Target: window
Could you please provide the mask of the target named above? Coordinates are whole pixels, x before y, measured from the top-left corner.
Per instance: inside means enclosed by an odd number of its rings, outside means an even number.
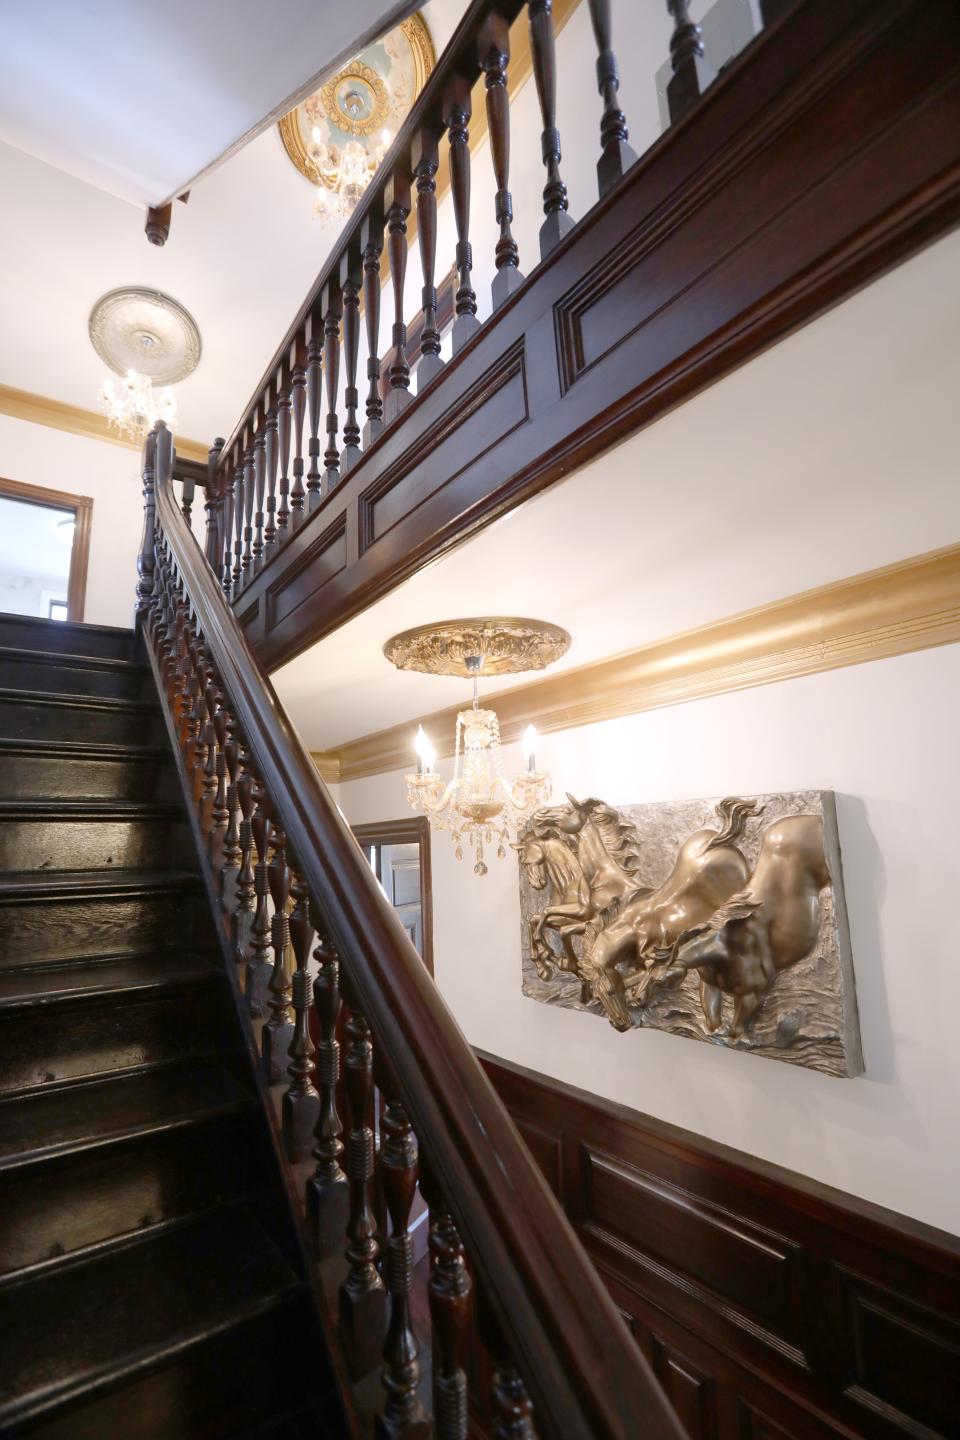
[[[92,502],[89,498],[0,478],[0,612],[60,620],[83,620]]]
[[[432,975],[433,970],[432,935],[432,909],[429,824],[425,817],[412,816],[408,819],[354,826],[354,833],[386,896],[397,912],[411,940]]]

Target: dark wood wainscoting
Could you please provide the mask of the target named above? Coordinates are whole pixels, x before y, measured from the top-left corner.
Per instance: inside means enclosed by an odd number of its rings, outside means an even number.
[[[777,1440],[835,1436],[910,1437],[915,1440],[960,1436],[960,1239],[641,1114],[481,1053],[485,1068],[607,1284],[691,1436],[698,1440]]]

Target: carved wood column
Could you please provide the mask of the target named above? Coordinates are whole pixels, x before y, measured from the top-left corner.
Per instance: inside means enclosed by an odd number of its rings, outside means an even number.
[[[328,443],[324,452],[323,494],[327,494],[340,482],[339,453],[336,441],[338,430],[338,415],[337,411],[340,351],[340,320],[342,312],[342,301],[338,280],[331,280],[322,291],[323,329],[323,365],[327,411],[325,425]]]
[[[420,347],[421,357],[417,367],[417,394],[443,369],[444,363],[440,357],[440,335],[437,326],[437,296],[435,280],[437,228],[436,175],[438,164],[438,140],[433,129],[422,128],[414,138],[411,155],[416,180],[418,237],[423,281],[422,294],[423,322]]]
[[[295,531],[303,520],[306,492],[304,481],[304,459],[303,442],[306,407],[307,377],[306,369],[299,358],[292,371],[291,394],[291,411],[294,438],[293,483],[290,500],[291,512],[291,530]]]
[[[552,0],[529,0],[528,7],[533,68],[543,124],[542,139],[542,157],[547,170],[547,180],[543,193],[544,221],[540,230],[541,259],[545,258],[561,239],[574,228],[574,222],[568,211],[567,191],[560,174],[561,149],[559,129],[556,124],[556,66],[555,39],[552,15]]]
[[[277,442],[279,461],[279,501],[276,515],[277,543],[283,545],[290,532],[290,475],[291,419],[292,405],[290,387],[285,381],[279,395],[277,405]]]
[[[277,403],[270,405],[266,418],[264,455],[267,487],[267,492],[263,538],[264,544],[263,555],[264,563],[269,557],[272,549],[276,547],[277,539],[277,498],[276,494],[278,455],[278,432],[279,424]],[[271,393],[275,393],[272,386]]]
[[[463,76],[454,76],[445,94],[443,112],[448,129],[452,195],[457,236],[456,259],[458,285],[455,301],[455,318],[452,334],[452,347],[455,354],[479,329],[476,295],[471,283],[472,249],[469,238],[470,200],[470,174],[469,123],[471,116],[470,86]]]
[[[347,1177],[340,1165],[343,1153],[342,1126],[337,1106],[337,1094],[340,1075],[340,1047],[337,1037],[337,1025],[342,1010],[339,956],[326,934],[322,917],[314,906],[312,916],[318,943],[313,955],[319,967],[313,983],[313,997],[318,1019],[320,1037],[316,1049],[315,1073],[320,1095],[320,1105],[314,1136],[313,1155],[317,1162],[314,1174],[307,1183],[307,1213],[318,1258],[323,1259],[341,1252],[346,1234],[349,1215],[349,1195]]]
[[[676,23],[670,42],[670,51],[673,73],[666,90],[671,123],[676,123],[692,110],[707,87],[715,77],[715,73],[706,61],[700,27],[690,19],[689,0],[667,0],[667,8]]]
[[[363,432],[363,449],[367,450],[383,430],[383,402],[380,389],[380,372],[379,343],[381,288],[380,259],[383,246],[383,220],[378,208],[366,214],[361,226],[360,241],[363,258],[363,291],[367,357],[368,394],[366,400],[366,421]]]
[[[386,1295],[378,1267],[380,1249],[377,1237],[377,1223],[371,1202],[371,1185],[375,1171],[374,1133],[367,1121],[373,1098],[373,1050],[369,1026],[362,1014],[352,1008],[347,1024],[346,1089],[351,1125],[347,1146],[347,1172],[349,1180],[350,1202],[346,1256],[349,1269],[339,1293],[339,1315],[351,1377],[356,1379],[366,1374],[380,1359],[386,1324]]]
[[[618,105],[619,73],[616,57],[612,48],[612,24],[610,0],[589,0],[591,20],[598,51],[597,67],[597,81],[604,108],[600,127],[601,155],[597,165],[599,196],[603,196],[636,160],[637,156],[628,143],[628,133],[625,115]]]
[[[312,331],[307,350],[306,381],[309,438],[308,442],[309,464],[306,480],[306,491],[305,514],[309,513],[319,502],[321,494],[321,474],[319,466],[322,369],[322,320],[316,313],[311,316]]]
[[[392,329],[392,349],[389,376],[390,387],[384,401],[384,422],[389,425],[412,400],[409,391],[410,375],[405,355],[407,338],[404,320],[404,288],[407,259],[407,231],[406,222],[411,208],[410,185],[407,176],[402,171],[395,171],[388,180],[384,193],[384,205],[387,218],[388,247],[394,305],[394,319]]]
[[[340,473],[344,476],[360,457],[360,430],[357,417],[359,394],[356,383],[359,345],[359,292],[363,274],[360,254],[349,247],[341,259],[340,274],[343,314],[343,341],[345,376],[344,400],[345,416],[343,431],[343,449],[340,456]]]
[[[485,74],[485,98],[491,154],[496,185],[495,214],[501,231],[495,252],[496,275],[492,283],[492,302],[495,310],[522,284],[524,278],[519,269],[519,251],[512,232],[513,209],[509,185],[510,134],[509,99],[507,89],[507,70],[509,59],[509,27],[504,17],[494,11],[481,27],[478,40],[479,61]]]
[[[156,507],[155,496],[155,468],[158,428],[163,422],[159,421],[144,442],[142,468],[142,477],[144,508],[143,528],[137,562],[138,582],[136,588],[136,613],[145,612],[150,606],[154,590],[156,565],[155,550]]]
[[[309,898],[305,881],[294,871],[291,888],[294,904],[289,920],[289,930],[296,961],[291,987],[294,1024],[289,1046],[288,1074],[291,1081],[282,1101],[282,1129],[286,1151],[292,1163],[298,1162],[309,1154],[319,1112],[320,1098],[313,1083],[314,1065],[313,1060],[314,1048],[309,1032],[311,985],[308,966],[313,931],[309,911]]]

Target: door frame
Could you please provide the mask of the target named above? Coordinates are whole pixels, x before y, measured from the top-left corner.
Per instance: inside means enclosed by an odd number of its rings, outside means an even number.
[[[76,518],[71,553],[67,595],[67,621],[82,621],[84,614],[93,503],[93,498],[0,477],[0,496],[57,509],[71,510]]]
[[[420,855],[420,880],[423,945],[422,959],[430,975],[434,975],[433,943],[431,837],[429,820],[424,816],[412,816],[399,819],[351,826],[355,838],[361,846],[407,843],[418,843]]]

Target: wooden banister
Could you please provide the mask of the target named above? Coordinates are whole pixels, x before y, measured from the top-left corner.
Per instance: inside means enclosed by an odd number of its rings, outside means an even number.
[[[183,737],[187,769],[195,769],[194,798],[215,871],[222,877],[223,929],[235,938],[229,903],[241,888],[230,880],[250,833],[240,846],[223,844],[231,803],[220,807],[200,768],[222,771],[227,744],[233,773],[240,753],[246,785],[256,776],[254,829],[261,867],[273,846],[285,875],[275,894],[285,899],[287,865],[295,872],[299,956],[303,956],[307,908],[322,944],[339,954],[349,1004],[372,1035],[377,1067],[390,1101],[393,1144],[405,1143],[407,1118],[429,1163],[432,1208],[453,1218],[481,1291],[507,1346],[535,1409],[538,1432],[562,1440],[679,1438],[680,1428],[610,1297],[384,895],[261,667],[175,499],[173,440],[161,421],[146,443],[144,469],[156,580],[149,611],[140,610],[143,632],[164,682],[164,704]],[[193,743],[189,720],[202,694],[211,713],[204,746]],[[291,1076],[303,1080],[303,1021],[299,1046]],[[401,1282],[395,1281],[393,1300],[405,1305]],[[297,983],[302,1008],[304,982]]]

